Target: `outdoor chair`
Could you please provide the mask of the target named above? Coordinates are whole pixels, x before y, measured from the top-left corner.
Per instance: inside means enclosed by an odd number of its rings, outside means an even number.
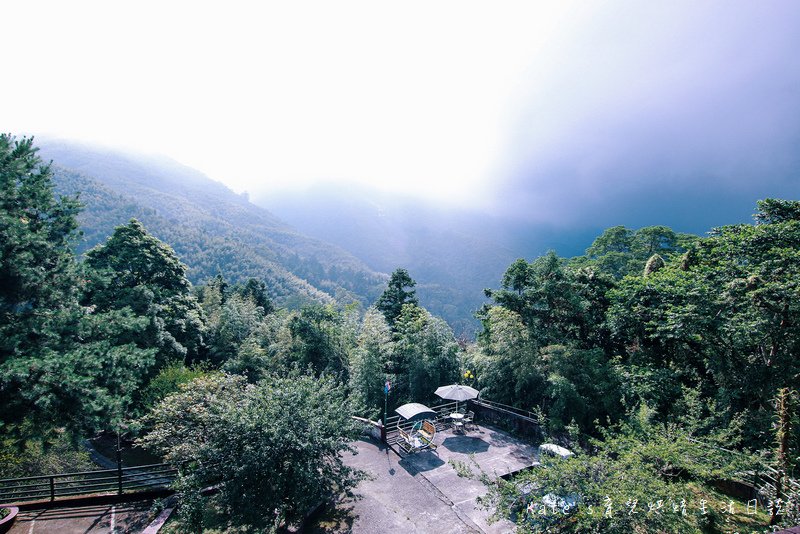
[[[397,443],[405,452],[411,454],[417,452],[419,449],[414,445],[414,441],[411,435],[402,429],[399,429],[399,435]]]
[[[462,421],[465,429],[478,429],[474,422],[474,412],[470,410],[465,415]]]
[[[434,424],[426,420],[423,424],[421,429],[418,430],[418,435],[421,441],[425,444],[427,448],[435,452],[438,447],[433,441],[436,431]]]
[[[433,441],[437,430],[431,421],[425,420],[424,422],[415,424],[411,432],[408,432],[398,427],[398,436],[397,445],[404,451],[409,454],[416,453],[426,449],[436,452],[438,447]]]

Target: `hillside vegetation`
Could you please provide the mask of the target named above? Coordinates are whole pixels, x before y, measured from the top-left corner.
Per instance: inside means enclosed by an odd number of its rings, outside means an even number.
[[[264,247],[264,254],[293,250],[288,242],[229,230],[229,222],[194,202],[174,200],[181,209],[167,210],[169,183],[151,194],[157,207],[143,207],[79,174],[58,170],[62,187],[82,188],[96,207],[84,211],[76,198],[54,193],[52,170],[39,159],[32,141],[0,134],[0,479],[69,469],[82,460],[79,442],[98,433],[126,433],[177,467],[182,520],[194,531],[203,531],[203,510],[213,504],[232,528],[271,532],[300,520],[311,503],[357,486],[364,473],[345,467],[340,456],[359,432],[350,415],[378,418],[406,402],[434,403],[436,386],[463,381],[479,389],[483,398],[537,413],[544,435],[578,452],[574,457],[525,472],[509,483],[492,481],[486,501],[498,514],[517,520],[525,532],[725,532],[733,528],[723,512],[706,513],[705,505],[728,505],[712,488],[715,482],[773,469],[775,486],[763,491],[772,504],[763,515],[745,518],[748,528],[798,524],[800,500],[787,479],[799,466],[797,401],[800,377],[800,201],[773,199],[758,201],[754,223],[717,227],[706,238],[677,233],[667,227],[608,228],[581,257],[566,259],[554,253],[511,262],[480,314],[482,328],[475,343],[457,339],[449,325],[421,305],[424,289],[405,268],[397,268],[365,306],[341,303],[309,285],[303,305],[289,276],[283,303],[274,301],[273,279],[243,278],[239,258],[251,247]],[[193,286],[177,250],[150,232],[150,223],[170,237],[190,239],[199,260],[214,246],[205,228],[216,228],[235,241],[221,273]],[[129,216],[104,239],[102,229],[85,234],[101,243],[76,256],[81,212],[98,227]],[[542,519],[536,507],[552,495],[577,496],[578,508]],[[233,219],[236,205],[248,214],[252,208],[230,196],[230,205],[213,208]],[[207,498],[201,490],[213,484],[220,493]],[[299,248],[318,246],[300,238]],[[681,513],[684,499],[693,513]]]
[[[296,307],[307,302],[358,302],[365,305],[379,294],[387,277],[370,269],[349,253],[321,241],[303,236],[268,212],[199,173],[169,160],[128,155],[68,144],[50,144],[42,152],[43,156],[53,160],[56,192],[69,195],[79,195],[84,207],[79,220],[84,237],[76,244],[80,253],[104,241],[116,227],[135,217],[143,223],[152,234],[170,245],[189,268],[186,275],[195,285],[222,273],[234,283],[252,278],[263,279],[276,302]]]

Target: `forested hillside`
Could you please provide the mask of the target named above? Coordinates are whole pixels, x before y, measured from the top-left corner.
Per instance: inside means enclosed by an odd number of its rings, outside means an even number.
[[[253,202],[265,207],[305,233],[341,247],[355,255],[373,269],[390,273],[397,265],[406,268],[418,282],[421,303],[432,312],[445,318],[456,331],[472,339],[481,326],[473,316],[485,301],[482,290],[496,284],[508,264],[519,256],[534,257],[553,249],[564,255],[580,254],[596,234],[594,228],[561,229],[504,218],[469,209],[428,203],[409,197],[385,193],[354,184],[346,186],[318,186],[302,191],[254,197]]]
[[[190,266],[187,276],[195,285],[222,273],[234,283],[252,277],[265,281],[272,297],[282,304],[297,306],[304,302],[360,302],[365,306],[378,295],[386,277],[368,268],[349,253],[320,241],[306,237],[241,196],[195,171],[169,160],[128,155],[70,144],[51,143],[42,152],[42,156],[54,161],[54,179],[58,193],[79,194],[84,207],[79,219],[84,236],[78,243],[78,250],[82,252],[104,241],[116,226],[136,217],[156,236],[173,247],[183,261]]]
[[[773,487],[759,490],[772,503],[767,514],[748,519],[762,527],[800,523],[800,502],[789,478],[800,466],[797,407],[800,382],[800,201],[769,199],[757,202],[754,223],[717,227],[705,237],[677,233],[667,227],[610,228],[597,237],[585,255],[568,259],[553,253],[511,262],[480,314],[482,329],[475,343],[458,341],[448,324],[421,305],[423,291],[408,271],[398,267],[364,311],[360,306],[310,299],[297,309],[287,307],[296,288],[289,284],[283,304],[272,300],[269,282],[240,269],[242,250],[266,245],[253,233],[234,233],[220,220],[178,194],[172,198],[192,216],[166,209],[166,191],[155,191],[163,209],[141,206],[81,175],[59,169],[61,187],[83,188],[94,208],[83,211],[77,199],[54,192],[52,170],[37,157],[32,141],[0,134],[0,478],[45,474],[90,463],[79,442],[100,433],[124,433],[177,467],[181,521],[202,532],[205,508],[218,506],[230,527],[269,530],[300,521],[310,505],[356,486],[364,474],[343,464],[341,454],[359,434],[351,415],[375,418],[405,402],[433,403],[436,386],[467,381],[483,398],[535,413],[544,437],[575,450],[576,455],[490,484],[484,503],[533,532],[729,532],[731,525],[722,513],[679,513],[682,501],[729,506],[716,482],[771,472]],[[229,256],[219,256],[219,274],[193,287],[183,260],[206,257],[206,248],[235,239]],[[78,257],[75,252],[81,215],[94,228],[122,219],[108,238]],[[575,496],[578,507],[543,519],[531,511],[549,495]],[[150,232],[149,223],[169,237],[195,244],[182,256]],[[218,243],[204,236],[215,225],[225,233]],[[220,489],[213,497],[201,493],[210,484]],[[102,230],[93,230],[86,239],[101,239]],[[624,513],[637,504],[641,514]]]

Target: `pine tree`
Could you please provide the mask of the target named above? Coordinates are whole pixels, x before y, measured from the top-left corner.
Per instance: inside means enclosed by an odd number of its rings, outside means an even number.
[[[55,198],[49,165],[44,164],[36,153],[32,138],[17,140],[8,134],[0,134],[0,363],[17,353],[29,352],[49,343],[57,343],[60,335],[52,330],[54,325],[60,323],[65,311],[75,306],[77,281],[71,246],[78,234],[76,216],[81,207],[76,198],[67,197]]]
[[[412,288],[417,284],[410,276],[407,270],[402,268],[398,268],[392,274],[387,288],[379,298],[375,306],[384,314],[387,321],[394,331],[396,321],[402,311],[403,305],[408,304],[418,305],[418,300],[413,289],[408,290],[405,288]]]

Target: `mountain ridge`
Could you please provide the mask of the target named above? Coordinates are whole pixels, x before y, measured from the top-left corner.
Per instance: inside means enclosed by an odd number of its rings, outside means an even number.
[[[311,302],[346,304],[355,300],[368,307],[380,293],[387,275],[369,269],[357,258],[343,250],[317,239],[304,236],[272,214],[197,171],[165,158],[161,162],[69,143],[46,141],[40,144],[40,157],[52,161],[57,191],[62,194],[79,194],[86,207],[79,218],[86,234],[77,249],[81,252],[101,242],[119,225],[134,217],[141,219],[148,231],[172,246],[189,269],[187,275],[194,284],[201,283],[221,272],[234,283],[249,277],[264,279],[274,297],[282,305],[297,306]]]

